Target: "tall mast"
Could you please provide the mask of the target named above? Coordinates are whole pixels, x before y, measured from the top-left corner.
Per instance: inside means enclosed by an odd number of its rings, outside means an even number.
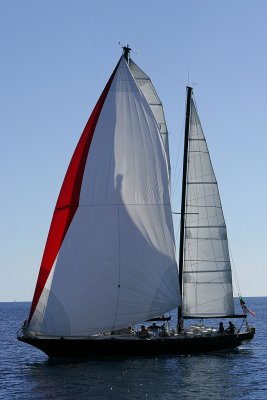
[[[187,86],[186,118],[185,123],[184,147],[183,166],[182,190],[181,207],[180,233],[179,261],[179,283],[181,296],[183,296],[183,276],[184,254],[184,227],[185,223],[186,189],[186,183],[188,160],[188,153],[189,133],[190,111],[191,100],[192,92],[192,87]],[[181,329],[183,324],[183,312],[182,307],[178,307],[178,329]]]

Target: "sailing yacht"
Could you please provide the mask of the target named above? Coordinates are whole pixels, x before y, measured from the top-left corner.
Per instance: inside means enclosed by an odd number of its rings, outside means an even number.
[[[234,308],[231,269],[225,223],[215,176],[193,97],[192,88],[187,87],[187,96],[181,210],[179,262],[177,266],[169,183],[170,164],[167,127],[161,102],[150,79],[130,58],[130,48],[127,46],[105,87],[84,129],[68,167],[57,201],[43,255],[29,316],[18,333],[18,340],[36,347],[52,357],[144,356],[162,354],[191,354],[235,348],[254,337],[255,329],[248,324],[246,314],[236,315]],[[203,325],[203,319],[222,318],[230,319],[241,316],[244,329],[222,332]],[[171,330],[167,313],[178,309],[178,321]],[[188,327],[183,324],[186,319],[196,319],[202,322]]]

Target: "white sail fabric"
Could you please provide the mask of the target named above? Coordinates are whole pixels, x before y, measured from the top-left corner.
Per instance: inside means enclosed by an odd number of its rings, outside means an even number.
[[[135,79],[135,80],[150,106],[150,107],[157,122],[160,133],[163,143],[167,158],[169,177],[170,175],[171,169],[169,152],[168,133],[166,122],[165,118],[162,104],[152,83],[149,77],[130,59],[129,62],[129,67]]]
[[[185,226],[185,232],[183,290],[183,307],[185,316],[196,316],[203,317],[222,316],[234,314],[231,268],[229,256],[226,228],[217,184],[206,143],[194,102],[191,98],[191,104],[187,182]]]
[[[30,329],[47,335],[74,336],[84,336],[126,327],[161,314],[180,305],[180,299],[169,191],[166,158],[155,119],[147,102],[137,86],[126,62],[122,58],[108,93],[95,129],[85,168],[78,208],[65,237],[54,266],[30,323]]]

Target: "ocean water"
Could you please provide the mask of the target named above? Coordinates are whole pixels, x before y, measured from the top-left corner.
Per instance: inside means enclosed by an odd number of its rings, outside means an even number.
[[[267,399],[267,343],[266,339],[267,319],[267,297],[245,299],[248,306],[256,312],[256,318],[251,317],[250,320],[256,328],[255,339],[246,346],[230,352],[185,356],[166,356],[146,358],[125,358],[98,360],[51,360],[37,349],[17,341],[16,333],[22,321],[27,318],[30,303],[0,303],[0,332],[1,336],[0,353],[0,399],[18,399],[23,400],[36,399],[45,400],[54,399],[58,400],[109,399],[137,400],[144,399],[162,399],[166,400],[183,399],[219,400],[224,399]]]

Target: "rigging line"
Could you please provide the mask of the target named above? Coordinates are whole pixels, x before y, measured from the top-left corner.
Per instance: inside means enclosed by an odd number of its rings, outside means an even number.
[[[180,175],[181,177],[182,171],[183,163],[181,163],[180,166],[177,177],[176,174],[176,170],[173,179],[172,189],[173,188],[171,195],[171,199],[172,201],[176,192],[179,181]],[[184,128],[186,119],[186,109],[185,109],[183,126],[182,127],[180,133],[180,139],[178,148],[178,152],[176,161],[176,165],[178,165],[179,156],[181,151],[182,145],[182,140],[184,136],[183,133]],[[186,101],[185,99],[185,103],[186,105]],[[182,160],[182,157],[181,158]]]
[[[177,193],[178,183],[179,185],[181,174],[182,176],[182,165],[181,163],[178,174],[176,178],[176,181],[173,181],[173,186],[172,184],[173,189],[171,195],[171,201],[174,201],[175,194]]]
[[[172,182],[172,187],[173,189],[171,195],[171,200],[175,199],[174,198],[179,181],[179,179],[181,175],[182,168],[182,164],[180,165],[179,170],[178,169],[178,164],[180,157],[182,141],[182,138],[183,136],[181,132],[179,142],[177,155],[176,158],[176,163],[173,177]],[[176,171],[178,170],[178,172]]]
[[[241,292],[239,284],[237,275],[235,266],[233,256],[228,242],[228,246],[230,258],[231,261],[233,274],[235,283],[237,290],[238,293],[237,294],[239,297],[241,294]],[[235,293],[235,288],[233,288],[233,289]]]
[[[174,196],[176,193],[179,181],[180,175],[181,177],[182,169],[182,164],[179,169],[177,177],[172,186],[173,188],[171,196],[171,200],[173,201],[174,200]]]
[[[178,235],[180,231],[180,221],[176,231],[175,238],[175,242],[178,243],[178,239],[177,241],[178,238]],[[177,253],[177,249],[176,247],[176,251]]]
[[[147,62],[157,69],[160,72],[164,74],[173,80],[178,84],[182,86],[183,88],[187,85],[186,84],[181,82],[182,81],[177,80],[177,78],[172,75],[168,72],[161,68],[156,64],[153,63],[150,58],[149,58],[142,53],[140,52],[136,52],[134,53],[140,56],[146,60],[146,62]]]

